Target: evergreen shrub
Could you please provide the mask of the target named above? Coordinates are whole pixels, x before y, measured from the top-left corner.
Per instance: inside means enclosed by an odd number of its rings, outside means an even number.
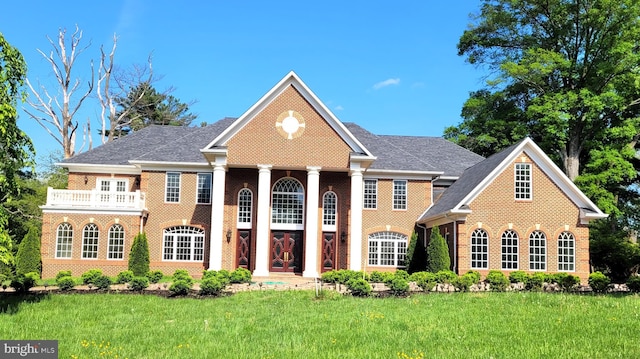
[[[437,225],[431,229],[430,241],[427,247],[427,270],[434,273],[444,270],[450,270],[450,263],[449,250],[446,241],[439,231],[439,227]]]
[[[172,276],[173,282],[180,281],[184,281],[188,283],[190,289],[194,282],[194,280],[189,274],[187,270],[181,269],[177,269]],[[214,272],[215,274],[215,271],[211,271]]]
[[[149,286],[149,279],[145,276],[134,276],[129,283],[131,290],[137,291],[141,291],[145,289]]]
[[[56,278],[56,284],[60,290],[64,291],[68,291],[72,289],[76,286],[76,283],[74,279],[69,275],[70,276],[61,276]]]
[[[401,296],[406,295],[409,291],[410,288],[407,279],[403,278],[402,276],[398,276],[396,275],[392,281],[388,284],[388,286],[392,293],[397,296]]]
[[[434,274],[437,282],[438,283],[444,284],[453,283],[458,277],[456,273],[450,270],[442,270]]]
[[[25,293],[29,291],[33,287],[34,287],[37,281],[40,277],[39,273],[35,272],[31,272],[22,274],[17,274],[11,279],[10,285],[16,292]]]
[[[426,292],[430,292],[434,288],[437,283],[437,279],[435,274],[430,272],[417,272],[413,274],[412,273],[412,277],[416,283],[422,290]]]
[[[109,290],[112,283],[112,282],[111,278],[105,275],[101,275],[100,277],[96,278],[93,282],[94,285],[100,290]]]
[[[528,278],[528,274],[521,270],[516,270],[518,271],[514,271],[509,274],[509,279],[511,283],[522,283],[526,285]]]
[[[485,280],[490,284],[491,291],[505,291],[509,284],[509,280],[503,272],[496,270],[490,270]]]
[[[200,295],[219,295],[226,286],[219,280],[215,277],[211,277],[203,280],[200,284]]]
[[[63,277],[70,277],[72,276],[72,272],[69,270],[62,270],[58,272],[55,278],[57,283],[58,279],[59,279]]]
[[[130,270],[126,270],[119,273],[118,274],[116,278],[116,283],[118,284],[122,284],[130,282],[133,279],[134,275],[132,271]]]
[[[365,279],[359,278],[353,278],[349,280],[346,284],[347,287],[350,291],[352,296],[367,296],[371,294],[372,290],[371,285]]]
[[[41,270],[41,260],[40,241],[39,230],[32,226],[19,244],[15,262],[16,266],[16,274],[24,274],[34,272],[40,276]]]
[[[229,278],[231,283],[251,283],[252,276],[251,273],[248,269],[244,268],[238,268],[231,272],[230,278]]]
[[[459,291],[464,292],[468,292],[470,288],[472,285],[477,283],[476,280],[477,276],[473,273],[468,272],[463,275],[456,278],[452,283]]]
[[[146,276],[149,278],[150,283],[158,283],[164,276],[163,272],[159,270],[154,270],[149,272],[148,272]]]
[[[82,283],[86,285],[87,284],[94,284],[97,279],[103,275],[103,273],[101,269],[91,269],[81,274]]]
[[[150,269],[150,263],[149,250],[147,238],[145,233],[139,233],[134,239],[129,256],[128,269],[134,273],[134,276],[146,276]]]
[[[187,295],[192,286],[192,281],[190,281],[186,279],[180,279],[173,281],[169,288],[169,291],[174,295]],[[215,278],[209,278],[206,280],[212,280]]]
[[[546,275],[543,273],[535,273],[533,274],[528,276],[525,285],[525,289],[531,291],[538,291],[542,290],[543,285],[546,280]]]
[[[636,275],[631,275],[628,279],[626,283],[628,288],[631,292],[637,293],[640,292],[640,276]]]
[[[588,283],[592,290],[599,293],[602,293],[606,291],[610,283],[610,279],[604,274],[598,271],[597,271],[590,274],[588,279]]]

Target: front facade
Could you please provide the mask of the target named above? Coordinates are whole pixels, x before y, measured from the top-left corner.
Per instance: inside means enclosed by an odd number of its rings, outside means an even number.
[[[72,270],[74,276],[96,267],[111,275],[127,269],[129,251],[134,237],[144,231],[149,241],[151,268],[170,274],[176,269],[186,269],[198,277],[205,270],[248,268],[256,276],[268,276],[274,273],[293,273],[316,278],[324,271],[344,268],[370,271],[403,268],[408,239],[415,230],[423,240],[435,224],[448,236],[455,270],[500,269],[503,263],[498,259],[493,243],[507,227],[518,234],[518,268],[527,270],[525,236],[542,231],[547,237],[572,235],[572,247],[555,248],[551,240],[543,251],[576,251],[564,268],[585,278],[588,273],[588,220],[605,216],[573,186],[557,186],[563,175],[545,173],[549,160],[544,154],[528,155],[528,147],[520,149],[534,181],[535,197],[509,202],[505,189],[515,186],[506,171],[477,187],[472,201],[465,202],[463,210],[443,204],[456,202],[450,192],[457,186],[474,167],[505,166],[491,158],[485,159],[440,138],[374,135],[358,125],[340,122],[294,72],[288,74],[239,118],[227,118],[203,128],[156,126],[147,128],[62,162],[69,171],[69,184],[66,190],[49,190],[43,217],[42,249],[44,277],[53,277],[60,270]],[[531,270],[557,271],[551,263],[559,260],[548,254],[544,264]],[[477,237],[486,231],[487,251],[475,252]],[[486,269],[476,261],[486,253]],[[554,198],[553,208],[543,201]]]

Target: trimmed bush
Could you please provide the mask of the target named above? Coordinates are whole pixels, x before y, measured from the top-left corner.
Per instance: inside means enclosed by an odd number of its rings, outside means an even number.
[[[396,275],[392,281],[388,284],[388,286],[392,293],[397,296],[402,296],[406,295],[409,291],[409,284],[407,280],[401,276]]]
[[[174,281],[169,288],[169,291],[174,295],[184,295],[188,294],[192,286],[192,282],[186,279],[179,279],[175,281]],[[206,280],[213,280],[213,278],[209,278]]]
[[[563,291],[571,291],[574,287],[580,283],[580,278],[574,275],[562,272],[560,273],[555,274],[554,278],[557,284],[561,287]]]
[[[634,275],[629,277],[626,283],[629,290],[635,293],[636,293],[640,292],[640,276],[636,275]]]
[[[404,270],[400,269],[397,269],[395,273],[395,277],[398,277],[404,279],[408,281],[410,276],[408,272]]]
[[[610,279],[605,275],[598,271],[590,274],[588,279],[588,283],[594,292],[602,293],[606,291],[610,283]]]
[[[85,272],[81,275],[82,283],[86,285],[87,284],[95,284],[95,282],[98,278],[102,276],[103,274],[102,270],[98,269],[92,269]]]
[[[93,283],[99,290],[109,290],[112,283],[112,279],[105,275],[102,275],[94,280]]]
[[[473,284],[476,284],[476,280],[477,276],[473,273],[468,272],[463,275],[456,278],[452,283],[459,291],[463,292],[467,292]]]
[[[116,278],[116,283],[118,284],[122,284],[130,282],[133,279],[134,275],[132,271],[130,270],[119,272]]]
[[[145,289],[149,286],[149,279],[145,276],[134,276],[129,283],[131,290],[137,291],[141,291]]]
[[[64,291],[68,291],[72,289],[76,286],[76,283],[74,279],[69,275],[70,276],[66,276],[56,277],[56,284],[60,290]]]
[[[339,279],[339,278],[338,274],[336,270],[333,270],[322,273],[321,278],[322,282],[327,283],[337,283]]]
[[[431,229],[430,241],[427,247],[427,270],[434,273],[444,270],[450,270],[450,259],[448,246],[444,238],[439,231],[439,227],[436,226]]]
[[[486,278],[486,280],[490,285],[492,291],[505,291],[509,284],[509,280],[503,272],[496,270],[490,270]]]
[[[25,293],[29,291],[33,287],[34,287],[37,281],[40,277],[39,273],[35,272],[30,272],[23,274],[17,274],[11,279],[10,285],[16,292]]]
[[[435,272],[435,276],[437,283],[444,284],[452,283],[458,278],[457,274],[450,270],[442,270],[436,273]]]
[[[181,269],[177,269],[174,273],[172,277],[174,283],[178,281],[184,281],[188,283],[190,289],[194,282],[194,279],[190,276],[187,270]],[[214,272],[216,271],[211,271]]]
[[[469,275],[473,279],[473,283],[471,284],[477,284],[480,282],[481,278],[481,276],[479,272],[474,270],[470,270],[464,275]]]
[[[427,267],[427,256],[426,249],[422,241],[418,239],[418,234],[414,231],[411,236],[407,249],[405,261],[405,265],[409,273],[413,273],[421,271],[425,271]]]
[[[58,279],[59,279],[63,277],[70,277],[72,276],[72,272],[69,270],[62,270],[58,272],[55,278],[57,283]]]
[[[516,270],[518,271],[514,271],[509,274],[509,279],[511,283],[522,283],[526,285],[528,278],[528,274],[521,270]]]
[[[164,276],[163,272],[159,270],[155,270],[147,273],[147,278],[149,278],[150,283],[158,283]]]
[[[383,272],[375,271],[370,274],[369,278],[371,282],[387,283],[391,283],[393,280],[395,276],[395,274],[391,272]]]
[[[16,263],[16,274],[24,274],[34,272],[40,276],[41,270],[41,260],[40,241],[39,230],[36,228],[31,226],[18,247],[15,263]]]
[[[252,276],[250,271],[248,269],[242,268],[238,268],[231,272],[230,278],[229,278],[231,283],[251,283]]]
[[[218,279],[223,281],[227,283],[227,284],[230,283],[230,278],[231,274],[228,270],[222,269],[217,271],[216,276]]]
[[[543,273],[537,273],[530,275],[527,277],[527,281],[525,283],[525,289],[531,291],[538,291],[542,290],[542,286],[544,283],[546,279],[546,275]]]
[[[437,283],[436,275],[434,273],[426,272],[418,272],[411,275],[417,284],[423,291],[428,292],[434,288]]]
[[[219,295],[226,286],[219,280],[215,277],[211,277],[204,280],[200,283],[200,295]]]
[[[367,296],[371,294],[372,290],[371,285],[365,279],[359,278],[353,278],[346,283],[347,288],[350,290],[352,296]]]
[[[145,233],[139,233],[134,239],[129,257],[128,268],[130,270],[134,273],[134,276],[146,276],[150,269],[150,263],[149,250],[147,238]]]

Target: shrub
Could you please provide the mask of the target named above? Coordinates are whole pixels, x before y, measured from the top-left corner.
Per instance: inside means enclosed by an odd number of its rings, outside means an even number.
[[[147,238],[145,233],[139,233],[134,239],[129,256],[128,269],[132,271],[135,276],[146,276],[149,271],[149,267],[150,261],[148,243]]]
[[[404,279],[408,281],[410,276],[409,277],[409,273],[406,271],[401,269],[397,269],[395,273],[395,277],[398,277]]]
[[[640,292],[640,276],[636,275],[632,275],[634,276],[630,276],[626,283],[629,290],[635,293]]]
[[[100,290],[109,290],[112,283],[112,279],[105,275],[102,275],[94,280],[93,284]]]
[[[243,268],[237,268],[231,273],[230,280],[231,283],[250,283],[252,278],[251,272],[247,269]]]
[[[477,276],[473,273],[468,272],[463,275],[456,278],[452,283],[456,288],[462,292],[467,292],[473,284],[476,284],[476,280]]]
[[[149,279],[145,276],[134,276],[129,283],[131,290],[137,291],[141,291],[145,289],[149,286]]]
[[[472,277],[473,281],[472,285],[473,284],[477,284],[480,282],[481,278],[481,276],[479,272],[474,270],[470,270],[464,275],[469,275]]]
[[[223,283],[215,277],[211,277],[203,280],[200,284],[200,295],[219,295],[225,287]]]
[[[40,240],[39,232],[37,228],[31,226],[19,245],[15,260],[16,266],[16,272],[18,275],[33,272],[37,273],[39,277],[41,270],[41,263]]]
[[[436,276],[434,273],[426,272],[416,272],[414,277],[417,285],[424,291],[429,292],[434,288],[437,283]]]
[[[452,283],[458,278],[457,274],[450,270],[442,270],[436,273],[435,272],[435,276],[437,283],[445,284],[446,283]]]
[[[216,276],[219,280],[226,282],[227,284],[230,283],[230,278],[231,274],[228,270],[222,269],[217,271]]]
[[[440,234],[438,226],[436,226],[431,229],[430,241],[427,247],[427,270],[434,273],[444,270],[450,270],[450,263],[449,250],[446,242],[443,236]]]
[[[102,270],[98,269],[92,269],[85,272],[81,275],[82,283],[85,284],[95,284],[95,282],[98,278],[102,276],[103,274]]]
[[[172,277],[174,283],[178,281],[184,281],[188,283],[189,287],[191,287],[194,282],[194,280],[189,274],[187,270],[181,269],[177,269],[174,273]]]
[[[57,283],[58,279],[59,279],[63,277],[70,277],[72,276],[72,272],[69,270],[62,270],[58,272],[55,278]]]
[[[169,288],[169,291],[174,295],[184,295],[188,294],[189,290],[191,289],[192,283],[191,281],[184,279],[178,279],[173,282]],[[209,278],[206,280],[211,280],[214,278]]]
[[[563,291],[569,291],[573,289],[576,285],[580,283],[580,278],[577,276],[562,272],[557,274],[553,275],[553,280],[561,287]]]
[[[156,270],[148,272],[146,276],[149,278],[150,283],[158,283],[164,276],[163,272],[159,270]]]
[[[130,270],[119,272],[116,278],[116,283],[118,284],[122,284],[130,282],[134,276],[133,272]]]
[[[521,270],[516,270],[518,271],[514,271],[509,274],[509,279],[511,283],[522,283],[526,285],[529,276],[525,272]]]
[[[56,284],[60,290],[64,291],[68,291],[72,289],[76,286],[76,283],[74,279],[69,275],[70,276],[66,276],[56,277]]]
[[[341,269],[337,271],[338,281],[339,283],[347,285],[346,284],[352,279],[362,279],[366,281],[368,277],[365,272],[343,269]]]
[[[509,280],[503,272],[496,270],[490,270],[485,280],[490,284],[492,291],[505,291],[509,284]]]
[[[11,279],[10,286],[17,292],[25,293],[29,291],[33,287],[34,287],[36,283],[39,278],[39,273],[33,272],[22,274],[17,274]]]
[[[385,282],[385,280],[388,276],[389,273],[387,272],[374,271],[370,273],[369,277],[371,282],[381,282],[379,283]]]
[[[421,271],[425,271],[427,267],[427,254],[422,240],[419,240],[416,232],[414,231],[411,236],[408,244],[407,251],[405,259],[405,265],[409,273],[413,273]]]
[[[339,278],[338,274],[336,270],[332,270],[330,271],[329,271],[322,273],[321,278],[322,282],[329,283],[337,283],[339,279]]]
[[[534,273],[536,274],[529,275],[525,284],[525,289],[532,291],[540,291],[542,288],[542,286],[546,279],[546,277],[544,273]]]
[[[347,287],[350,291],[353,296],[368,296],[372,291],[371,285],[365,279],[359,278],[353,278],[346,283]]]
[[[590,274],[588,279],[588,283],[592,290],[596,292],[601,293],[606,291],[610,283],[610,279],[605,275],[598,271]]]
[[[406,278],[401,277],[403,276],[398,276],[396,275],[392,281],[388,284],[389,288],[393,294],[397,296],[401,296],[406,295],[409,291],[409,284]]]

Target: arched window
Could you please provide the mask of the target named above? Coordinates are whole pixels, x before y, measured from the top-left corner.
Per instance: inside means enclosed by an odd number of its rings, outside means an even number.
[[[337,198],[336,194],[332,191],[327,191],[323,196],[323,231],[336,231],[337,204]]]
[[[536,230],[530,234],[529,241],[529,269],[539,271],[546,271],[546,236],[543,231]]]
[[[124,242],[125,234],[124,227],[119,224],[115,224],[110,227],[108,234],[108,250],[107,259],[120,259],[120,260],[124,258]]]
[[[98,228],[96,224],[90,223],[85,226],[83,230],[82,255],[82,259],[98,259],[98,246],[99,232]]]
[[[572,233],[568,232],[562,232],[558,238],[558,271],[575,271],[575,239]]]
[[[237,220],[238,228],[251,228],[252,220],[252,200],[253,196],[252,191],[246,188],[244,188],[239,191],[238,196],[238,215]]]
[[[188,226],[175,226],[164,229],[163,252],[163,260],[170,261],[204,261],[204,230],[196,227]]]
[[[373,266],[380,266],[401,267],[405,267],[405,260],[407,245],[407,236],[394,232],[377,232],[369,235],[368,238],[368,265]]]
[[[68,223],[62,223],[57,227],[56,244],[56,258],[72,258],[72,247],[73,231],[73,227]]]
[[[488,269],[488,241],[489,239],[488,234],[485,230],[481,229],[477,229],[472,232],[471,237],[471,268],[478,269]]]
[[[511,269],[516,270],[519,268],[518,247],[518,236],[516,232],[512,230],[506,230],[501,237],[501,269]]]
[[[272,228],[283,229],[303,229],[304,209],[304,191],[300,182],[293,178],[284,178],[277,181],[273,188],[272,197]]]

